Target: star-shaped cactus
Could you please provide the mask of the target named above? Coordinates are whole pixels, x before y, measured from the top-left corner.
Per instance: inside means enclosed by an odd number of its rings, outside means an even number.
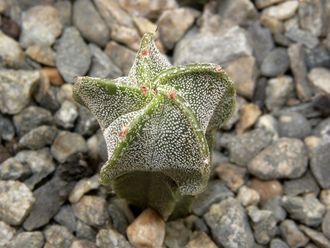
[[[207,137],[211,137],[214,131],[222,125],[232,114],[235,101],[235,91],[231,81],[219,65],[211,64],[193,64],[181,66],[171,66],[167,60],[157,49],[154,43],[152,34],[148,33],[143,36],[133,67],[128,76],[112,80],[87,77],[78,77],[75,82],[73,90],[74,99],[86,107],[96,116],[104,135],[108,152],[108,160],[101,169],[101,183],[106,185],[110,184],[116,193],[137,206],[154,208],[166,219],[175,209],[184,206],[182,202],[204,190],[208,182],[210,171],[210,142]]]

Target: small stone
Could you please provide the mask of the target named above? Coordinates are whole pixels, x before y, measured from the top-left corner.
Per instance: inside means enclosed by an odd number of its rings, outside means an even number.
[[[15,158],[9,158],[3,162],[2,163],[0,169],[0,179],[5,180],[15,180],[23,178],[25,178],[29,175],[31,174],[31,168],[30,170],[29,166],[25,165],[20,162]]]
[[[21,248],[23,247],[26,248],[42,248],[44,244],[44,238],[42,233],[38,231],[34,231],[36,232],[22,232],[20,233],[12,240],[10,248]]]
[[[104,21],[99,14],[94,6],[93,2],[89,0],[79,0],[74,2],[73,7],[73,23],[81,33],[84,38],[90,42],[95,43],[100,46],[104,47],[110,38],[110,33],[108,28]],[[94,28],[89,27],[92,22]]]
[[[280,196],[276,196],[266,202],[263,206],[263,209],[271,211],[277,222],[278,222],[282,221],[286,219],[287,214],[285,210],[282,206],[282,201]]]
[[[299,5],[299,7],[298,12],[300,25],[302,29],[309,31],[314,35],[316,36],[320,36],[324,31],[325,27],[324,26],[324,6],[322,2],[322,0],[318,0],[310,1],[312,0],[308,0],[306,1],[302,1]]]
[[[281,183],[277,180],[275,180],[263,181],[256,178],[255,178],[251,180],[251,185],[250,183],[249,187],[255,190],[259,193],[261,203],[265,203],[270,200],[277,196],[281,196],[283,193],[283,189]]]
[[[258,106],[252,103],[248,103],[250,104],[243,105],[240,110],[240,114],[241,116],[239,121],[236,125],[236,132],[239,134],[244,132],[249,128],[253,126],[262,112]]]
[[[319,123],[319,125],[313,130],[315,135],[316,135],[321,138],[321,139],[326,141],[330,140],[330,118],[327,118],[325,119]]]
[[[111,36],[112,40],[116,41],[125,45],[135,51],[137,51],[139,48],[140,37],[138,32],[135,27],[131,27],[123,26],[117,24],[113,24],[111,30]]]
[[[268,77],[273,77],[282,75],[288,70],[289,66],[289,59],[288,54],[286,49],[282,48],[275,48],[270,52],[266,55],[261,65],[261,74]]]
[[[294,44],[289,47],[288,52],[289,57],[290,61],[290,65],[292,73],[293,73],[296,85],[296,91],[297,93],[299,98],[305,101],[310,99],[312,95],[312,89],[310,84],[308,80],[307,79],[307,70],[305,62],[305,55],[302,44]]]
[[[41,71],[43,75],[47,78],[52,85],[56,86],[60,86],[64,84],[64,81],[59,72],[56,68],[51,68],[43,67]]]
[[[39,63],[42,64],[50,66],[55,66],[55,52],[48,46],[42,45],[44,46],[38,45],[32,45],[27,48],[26,53],[30,58]]]
[[[254,235],[257,242],[258,243],[263,245],[268,244],[271,240],[276,234],[277,233],[276,220],[271,211],[258,209],[256,206],[251,206],[246,210],[248,210],[248,214],[250,218],[252,221],[252,226],[254,231]]]
[[[181,219],[176,220],[166,223],[166,227],[164,245],[167,247],[184,247],[189,241],[189,237],[192,235],[191,228],[188,227],[189,223],[187,223],[187,219],[189,218],[188,216],[185,220]]]
[[[185,247],[186,248],[201,248],[199,247],[208,248],[217,248],[216,244],[215,244],[205,232],[194,232],[192,238],[189,242]]]
[[[96,134],[92,136],[87,140],[88,152],[88,156],[95,161],[105,162],[106,161],[108,156],[107,151],[107,149],[104,137],[100,129]]]
[[[261,24],[269,29],[274,35],[279,33],[283,33],[284,29],[284,25],[283,22],[273,17],[269,16],[262,15],[260,18],[260,20]]]
[[[229,197],[233,197],[233,193],[224,185],[224,183],[219,180],[214,180],[208,184],[208,186],[206,190],[195,198],[192,204],[192,212],[199,216],[205,214],[213,203],[219,202]]]
[[[329,167],[330,157],[329,151],[330,147],[330,143],[326,142],[319,145],[311,154],[311,170],[317,181],[320,185],[321,187],[326,189],[330,187],[330,183],[329,179],[330,173]]]
[[[232,198],[229,198],[217,204],[213,204],[208,212],[204,216],[208,226],[210,227],[213,239],[218,246],[222,246],[226,248],[243,247],[249,248],[253,248],[255,244],[252,232],[248,222],[247,217],[243,208],[238,201]]]
[[[1,129],[0,139],[2,138],[4,140],[8,141],[12,140],[15,135],[15,129],[10,119],[5,117],[4,116],[0,114],[0,131]]]
[[[85,141],[82,136],[76,133],[68,132],[67,131],[63,131],[57,136],[52,145],[51,150],[52,154],[55,158],[55,159],[61,163],[65,162],[69,157],[77,153],[82,152],[82,153],[87,151],[87,146]]]
[[[118,233],[116,230],[110,228],[108,229],[101,229],[98,233],[96,239],[96,243],[97,247],[102,248],[116,247],[117,248],[134,248],[130,244],[125,238],[122,234]]]
[[[322,224],[322,231],[325,236],[330,240],[330,210],[328,209],[323,219]]]
[[[78,219],[77,220],[76,234],[77,238],[86,239],[94,242],[96,239],[96,237],[97,233],[95,229],[88,225]]]
[[[326,210],[324,206],[320,203],[316,197],[310,194],[303,197],[297,197],[285,196],[282,198],[283,204],[283,206],[287,211],[292,219],[297,220],[309,226],[318,226],[321,222]]]
[[[85,107],[80,105],[79,108],[79,116],[77,122],[75,126],[75,132],[77,132],[85,136],[89,136],[93,134],[99,129],[99,125],[96,119],[92,113]]]
[[[294,28],[291,28],[285,32],[285,36],[291,40],[297,43],[300,43],[311,49],[317,46],[319,43],[318,39],[311,33],[310,32],[293,27]]]
[[[10,67],[19,67],[23,64],[24,58],[24,54],[19,44],[13,39],[2,32],[0,30],[0,55],[1,63]]]
[[[246,207],[250,205],[256,205],[258,204],[260,200],[260,196],[258,192],[257,191],[246,186],[242,186],[239,190],[237,197],[237,199],[242,205]]]
[[[111,60],[99,47],[93,44],[89,44],[89,46],[92,56],[92,62],[91,67],[88,73],[88,75],[93,76],[91,77],[107,78],[111,78],[109,79],[116,78],[122,76],[122,72]]]
[[[83,195],[91,190],[99,188],[100,185],[98,179],[99,181],[99,175],[96,175],[90,178],[85,178],[79,181],[75,186],[72,192],[70,193],[69,200],[71,203],[75,203],[78,202]]]
[[[282,21],[290,18],[294,15],[297,9],[298,9],[299,3],[297,0],[289,0],[291,1],[286,1],[277,5],[273,6],[267,8],[262,11],[262,15],[270,16]]]
[[[43,125],[52,124],[53,119],[52,116],[51,112],[43,108],[35,106],[30,106],[26,108],[23,111],[16,115],[13,118],[15,126],[19,136],[21,137],[26,134],[33,129],[39,126]]]
[[[71,83],[76,76],[81,76],[86,74],[90,66],[91,60],[91,56],[90,51],[88,47],[80,35],[79,31],[73,27],[69,27],[65,29],[63,34],[60,39],[57,47],[56,60],[56,64],[58,69],[66,82]]]
[[[70,248],[71,245],[74,240],[74,236],[71,233],[66,227],[59,225],[50,225],[45,229],[44,234],[47,242],[44,247],[64,248]]]
[[[51,46],[55,41],[57,37],[61,34],[62,30],[62,25],[60,21],[59,14],[58,10],[51,6],[44,6],[40,5],[31,8],[26,11],[22,13],[22,32],[20,38],[20,42],[22,47],[26,48],[32,45],[42,45]]]
[[[269,146],[261,152],[253,159],[249,162],[248,167],[249,172],[254,175],[260,178],[265,180],[281,178],[295,178],[299,177],[306,171],[308,163],[307,151],[302,141],[297,139],[289,138],[281,138]]]
[[[59,126],[66,129],[70,129],[70,128],[74,127],[74,123],[76,119],[78,116],[78,109],[76,104],[70,101],[66,100],[62,103],[62,104],[59,110],[54,114],[55,123]]]
[[[289,112],[281,115],[280,115],[278,123],[279,125],[279,133],[281,137],[286,137],[303,139],[311,133],[311,125],[307,119],[301,114],[296,112]]]
[[[113,41],[112,41],[108,43],[106,47],[105,52],[116,65],[120,68],[122,72],[126,75],[130,72],[129,71],[133,64],[135,56],[135,53],[131,50]]]
[[[269,110],[276,110],[281,108],[286,102],[289,98],[294,89],[293,80],[291,77],[287,76],[281,76],[279,77],[270,79],[268,82],[268,85],[266,89],[266,105]]]
[[[97,248],[96,244],[90,241],[86,240],[75,240],[70,247],[71,248]]]
[[[320,201],[325,205],[327,209],[330,209],[330,189],[324,189],[326,190],[322,190],[320,194]]]
[[[53,141],[57,135],[58,131],[56,127],[50,126],[40,126],[38,127],[33,129],[22,137],[19,141],[19,143],[22,147],[27,148],[34,150],[42,148],[47,145],[51,145]]]
[[[7,246],[14,236],[16,231],[15,229],[5,223],[6,222],[0,221],[0,246],[3,247],[7,247]]]
[[[303,247],[307,244],[309,240],[299,229],[295,222],[291,220],[284,220],[280,225],[280,227],[281,235],[286,242],[290,247]]]
[[[164,45],[167,49],[172,50],[175,45],[183,36],[186,32],[192,25],[199,14],[196,10],[188,8],[177,8],[179,9],[168,10],[163,12],[158,21],[158,27],[160,39]],[[183,16],[186,18],[182,19],[182,17]]]
[[[286,0],[256,0],[255,3],[257,8],[260,9],[273,5],[278,4],[276,3],[280,3]]]
[[[30,214],[23,224],[24,229],[29,231],[37,229],[47,224],[50,220],[59,210],[61,206],[67,199],[69,193],[73,187],[73,184],[64,181],[57,176],[55,176],[49,181],[34,191],[34,196],[36,200],[33,206],[32,210]]]
[[[258,75],[256,61],[254,57],[252,56],[243,56],[229,63],[225,68],[226,71],[232,80],[233,80],[237,94],[241,95],[242,96],[251,99],[253,95],[255,89],[256,81]]]
[[[120,232],[121,234],[125,235],[128,225],[130,224],[129,221],[125,215],[124,211],[121,209],[121,205],[119,204],[118,203],[117,199],[115,199],[111,201],[108,206],[108,212],[110,216],[112,223],[113,228]]]
[[[11,70],[0,70],[0,82],[1,80],[0,89],[0,111],[4,114],[16,114],[22,111],[25,107],[29,105],[33,91],[38,82],[40,78],[40,73],[37,71],[12,70]]]
[[[142,36],[144,34],[149,32],[151,33],[155,33],[157,28],[157,26],[152,22],[148,19],[140,16],[133,16],[133,19],[134,23],[138,30],[140,35]]]
[[[312,49],[305,49],[306,55],[306,63],[308,68],[311,69],[318,67],[324,67],[330,69],[330,49],[326,49],[325,47],[319,46]]]
[[[312,83],[317,89],[318,90],[327,94],[328,95],[330,95],[330,87],[329,83],[330,77],[330,70],[328,70],[324,68],[314,68],[309,72],[308,77],[309,79]]]
[[[294,196],[295,196],[308,193],[313,193],[317,196],[320,190],[318,185],[312,175],[308,172],[302,177],[297,179],[289,180],[284,182],[284,189],[285,195]]]
[[[216,172],[219,178],[226,183],[226,185],[231,191],[235,192],[244,184],[246,173],[246,169],[229,163],[222,163],[216,168]]]
[[[0,219],[11,225],[20,225],[24,221],[25,217],[29,214],[34,203],[35,199],[32,193],[28,187],[24,184],[18,181],[8,180],[10,181],[0,181]]]
[[[289,246],[283,241],[280,239],[276,238],[272,240],[270,244],[270,248],[289,248]]]
[[[254,158],[259,152],[270,144],[272,140],[272,135],[266,131],[262,129],[255,129],[255,130],[238,135],[231,138],[226,146],[229,151],[230,160],[238,165],[246,167],[250,160]]]
[[[71,18],[72,12],[72,3],[68,0],[58,0],[60,1],[56,1],[54,5],[57,10],[58,10],[59,14],[60,21],[63,27],[66,27],[71,26],[71,22],[72,16]]]
[[[248,56],[252,55],[252,49],[250,40],[247,33],[241,28],[237,26],[234,26],[222,34],[199,33],[192,35],[185,35],[175,47],[173,59],[175,65],[178,65],[192,63],[213,63],[223,65],[243,56]]]
[[[15,159],[17,159],[20,163],[28,165],[32,172],[32,176],[25,180],[24,183],[31,189],[33,189],[37,183],[38,183],[43,179],[53,172],[55,169],[55,165],[52,158],[51,154],[48,148],[44,148],[39,150],[33,151],[28,150],[22,151],[16,154]]]
[[[100,226],[104,224],[108,221],[109,218],[106,206],[107,204],[105,200],[103,198],[95,196],[83,196],[77,203],[73,204],[73,210],[75,215],[82,221],[89,225],[94,226]]]
[[[147,247],[161,247],[163,243],[165,235],[165,223],[161,216],[157,213],[151,209],[146,209],[141,213],[127,229],[127,235],[130,242],[133,246],[138,248]]]
[[[259,128],[264,129],[273,135],[273,139],[275,140],[278,138],[279,134],[278,127],[278,123],[276,119],[271,115],[270,114],[267,114],[260,116],[257,122],[256,127]]]
[[[308,227],[301,225],[298,227],[304,232],[307,237],[311,239],[311,241],[317,245],[317,247],[324,248],[329,248],[330,246],[330,240],[327,239],[323,234]]]
[[[61,207],[57,214],[54,216],[54,220],[58,223],[66,227],[72,232],[76,231],[77,223],[76,218],[75,216],[72,208],[71,205],[63,205],[65,206]]]

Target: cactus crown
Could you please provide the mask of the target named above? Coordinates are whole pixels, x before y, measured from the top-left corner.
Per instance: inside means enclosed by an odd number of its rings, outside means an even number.
[[[129,202],[142,207],[151,207],[155,209],[166,218],[170,215],[183,197],[197,194],[203,191],[206,187],[210,171],[210,149],[207,139],[214,130],[222,125],[232,114],[235,101],[235,91],[231,81],[219,65],[209,64],[193,64],[182,66],[171,66],[167,60],[157,49],[153,41],[153,35],[148,33],[143,36],[140,47],[133,65],[128,76],[112,80],[87,77],[78,77],[75,82],[73,90],[74,98],[81,104],[87,107],[96,117],[102,129],[106,141],[109,159],[101,169],[101,182],[106,185],[110,184],[119,196],[126,198]]]

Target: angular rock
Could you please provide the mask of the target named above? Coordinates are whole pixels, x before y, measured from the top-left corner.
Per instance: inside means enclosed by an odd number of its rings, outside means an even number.
[[[307,244],[309,240],[299,229],[295,222],[291,220],[285,220],[280,224],[280,228],[281,234],[283,238],[290,247],[302,247]]]
[[[73,187],[73,183],[68,183],[64,181],[55,175],[51,180],[34,191],[33,193],[36,200],[34,205],[30,214],[23,224],[24,229],[29,231],[37,229],[47,224],[53,216],[57,213],[61,206],[67,199],[69,193]]]
[[[307,79],[307,70],[305,62],[305,55],[302,44],[293,44],[289,47],[288,52],[289,58],[290,60],[290,64],[291,70],[294,76],[295,82],[296,91],[298,95],[299,98],[305,101],[310,99],[312,95],[312,89],[310,84],[308,80]]]
[[[115,65],[108,56],[97,46],[93,44],[89,44],[89,48],[91,52],[92,56],[92,60],[91,67],[88,73],[89,76],[103,78],[111,78],[109,79],[116,78],[122,76],[122,71],[118,68],[116,64]]]
[[[29,132],[20,138],[19,143],[22,147],[27,148],[34,150],[36,150],[44,147],[51,144],[57,135],[58,131],[58,129],[52,126],[48,126],[44,125],[33,129]]]
[[[18,181],[8,180],[10,181],[0,181],[0,219],[11,225],[19,225],[23,222],[25,218],[31,211],[31,209],[35,201],[35,199],[32,193],[28,187],[24,184]]]
[[[324,68],[314,68],[309,72],[308,77],[309,79],[316,88],[317,90],[327,94],[328,95],[330,95],[330,87],[329,83],[330,77],[330,70],[328,70]]]
[[[58,10],[52,6],[44,6],[40,5],[31,8],[24,12],[22,16],[22,32],[20,37],[20,41],[21,45],[25,48],[32,45],[42,45],[51,46],[55,41],[57,37],[61,34],[62,30],[62,24],[61,24]]]
[[[76,231],[77,223],[76,218],[75,216],[72,208],[71,205],[63,205],[58,212],[54,217],[54,220],[58,223],[66,227],[72,232]]]
[[[294,15],[297,9],[298,9],[299,3],[297,0],[289,0],[291,1],[286,1],[277,5],[273,6],[267,8],[262,11],[262,15],[270,16],[282,21],[290,18]]]
[[[259,152],[270,144],[272,140],[272,135],[266,131],[262,129],[257,129],[252,131],[232,137],[226,146],[229,151],[230,160],[238,165],[245,166],[249,163],[249,161],[255,157]]]
[[[94,226],[100,226],[104,224],[108,221],[109,218],[106,206],[107,204],[105,200],[103,198],[95,196],[83,196],[78,202],[73,205],[73,210],[77,218],[89,225]]]
[[[201,247],[206,248],[217,248],[216,244],[215,244],[205,232],[194,232],[192,238],[189,242],[185,247],[186,248],[197,248]]]
[[[0,82],[1,80],[0,89],[0,111],[5,114],[16,114],[23,110],[30,102],[32,93],[40,78],[40,73],[37,71],[12,70],[11,70],[0,70]]]
[[[13,39],[2,32],[0,30],[0,56],[1,64],[3,64],[10,67],[20,67],[22,64],[24,60],[24,54],[19,44]]]
[[[161,247],[163,243],[165,235],[165,223],[161,216],[158,213],[151,209],[146,209],[141,213],[127,229],[127,235],[130,242],[133,246],[138,247]]]
[[[222,65],[222,66],[240,57],[252,55],[252,51],[251,42],[246,32],[241,28],[234,26],[221,35],[209,34],[204,33],[189,35],[185,35],[177,45],[176,45],[173,58],[174,64],[176,65],[192,63],[213,63]]]
[[[75,186],[71,193],[70,192],[69,200],[71,203],[75,203],[78,202],[83,195],[91,190],[99,188],[100,185],[98,179],[99,181],[99,175],[96,175],[90,178],[85,178],[79,181]]]
[[[55,170],[55,165],[52,158],[51,154],[48,148],[44,148],[39,150],[33,151],[28,150],[22,151],[16,154],[15,159],[17,159],[20,163],[25,164],[27,164],[31,170],[32,174],[33,175],[24,181],[24,182],[30,189],[34,188],[36,184],[46,177]]]
[[[58,225],[50,225],[45,229],[44,233],[46,241],[45,247],[64,248],[70,248],[72,243],[74,239],[74,237],[71,233],[66,227]]]
[[[329,155],[330,143],[328,142],[320,144],[312,153],[311,156],[311,168],[312,172],[320,186],[325,189],[330,188],[330,182],[329,178],[330,174],[329,164],[330,160],[330,153]]]
[[[303,177],[297,179],[289,180],[284,182],[284,189],[285,195],[294,196],[295,196],[308,193],[313,193],[317,196],[320,190],[319,187],[311,173],[307,172]]]
[[[236,125],[236,131],[239,135],[240,134],[244,132],[248,129],[254,125],[258,118],[261,114],[262,113],[259,107],[256,105],[252,103],[248,104],[246,104],[241,107],[240,112],[241,116],[239,121]]]
[[[14,157],[10,157],[12,158],[9,158],[3,162],[2,163],[0,169],[0,179],[5,180],[15,180],[25,178],[31,174],[31,170],[29,166],[23,164],[15,158]]]
[[[278,138],[279,134],[278,127],[278,123],[276,119],[271,115],[270,114],[266,114],[259,117],[259,118],[256,125],[257,128],[264,129],[273,135],[273,139],[275,140]]]
[[[38,231],[34,231],[36,232],[22,232],[20,233],[12,240],[10,248],[20,248],[22,247],[27,248],[42,248],[44,244],[44,238],[42,233]]]
[[[159,33],[160,39],[164,45],[167,49],[171,50],[179,40],[183,37],[186,32],[192,25],[199,14],[196,10],[188,8],[177,8],[179,9],[168,10],[162,13],[162,15],[160,16],[157,24]],[[183,16],[186,18],[182,19],[182,17]]]
[[[73,127],[74,127],[74,123],[76,119],[78,116],[78,108],[76,104],[70,101],[66,100],[62,103],[62,104],[59,110],[55,113],[54,118],[56,124],[61,127],[65,129],[69,129]]]
[[[313,241],[313,243],[317,245],[317,247],[324,248],[329,248],[330,246],[330,240],[326,238],[323,234],[315,230],[305,226],[301,225],[299,227],[305,234],[305,235]]]
[[[249,162],[248,167],[249,172],[254,175],[260,178],[265,180],[281,178],[295,178],[299,177],[306,171],[308,163],[307,152],[303,142],[297,139],[289,138],[281,138],[265,149]]]
[[[268,85],[266,89],[266,105],[269,110],[276,110],[280,108],[285,104],[292,92],[294,88],[293,81],[291,77],[287,76],[282,76],[275,78],[271,79],[268,81]]]
[[[72,83],[74,77],[81,76],[86,74],[90,66],[91,60],[91,56],[90,51],[88,47],[80,35],[78,30],[73,27],[69,27],[65,29],[63,34],[60,39],[57,47],[56,60],[56,65],[61,74],[66,82]]]
[[[320,36],[325,30],[325,20],[324,5],[322,1],[323,0],[307,0],[309,1],[304,1],[299,4],[298,14],[299,18],[299,21],[301,28],[310,32],[314,35],[316,36]]]
[[[244,179],[246,175],[246,169],[229,163],[222,163],[216,168],[216,172],[219,178],[226,183],[226,185],[231,191],[236,192],[244,183]]]
[[[297,138],[302,139],[309,135],[311,132],[311,125],[307,119],[302,114],[295,112],[289,112],[281,115],[280,115],[278,123],[280,136],[284,137]]]
[[[104,47],[110,38],[110,33],[108,28],[104,21],[94,6],[93,2],[89,0],[79,0],[74,2],[73,7],[73,23],[81,33],[82,36],[87,40],[100,46]],[[93,28],[90,27],[91,23],[93,24]]]
[[[263,206],[263,209],[271,211],[277,222],[284,221],[287,215],[287,214],[285,210],[282,206],[281,196],[275,196],[270,200],[266,202]]]
[[[237,199],[242,205],[246,207],[250,205],[256,205],[258,204],[260,200],[260,196],[258,192],[257,191],[246,186],[242,186],[239,190],[238,192]]]
[[[13,119],[19,137],[20,136],[21,137],[26,134],[33,129],[39,126],[43,125],[52,124],[53,119],[52,116],[51,112],[43,108],[35,106],[29,106],[19,113],[19,114],[15,115]]]
[[[76,234],[77,238],[86,239],[95,242],[97,233],[95,229],[88,225],[78,219],[77,220]]]
[[[316,197],[310,194],[303,197],[297,197],[285,196],[282,198],[283,206],[289,214],[292,219],[297,220],[309,226],[313,226],[315,227],[321,224],[324,215],[326,210],[324,206],[319,201]]]
[[[192,205],[192,209],[193,213],[200,216],[206,213],[210,207],[213,203],[219,202],[229,197],[233,197],[233,193],[224,185],[224,183],[219,180],[215,180],[215,181],[210,182],[206,190],[195,198]]]
[[[6,222],[0,221],[0,246],[3,247],[7,247],[7,246],[10,242],[14,236],[16,231],[15,228],[13,228],[5,223]]]
[[[285,36],[291,40],[297,43],[300,43],[311,49],[317,46],[319,43],[318,39],[311,33],[310,32],[293,27],[294,28],[291,28],[285,32]]]
[[[126,75],[130,72],[129,71],[133,64],[135,56],[135,53],[131,50],[113,41],[112,41],[107,44],[107,45],[105,49],[105,52],[116,65],[120,68],[122,72]]]
[[[261,203],[265,203],[270,200],[277,196],[281,196],[283,194],[283,190],[282,186],[280,182],[276,180],[264,181],[254,178],[249,186],[251,188],[258,192],[260,196],[260,199]]]
[[[261,65],[261,74],[268,77],[274,77],[282,75],[286,72],[289,67],[289,59],[288,54],[286,49],[282,48],[275,48],[270,52],[266,55]]]
[[[225,68],[225,70],[231,78],[233,80],[237,94],[250,99],[252,98],[255,88],[257,76],[258,76],[258,72],[255,58],[252,56],[243,56],[229,63]]]
[[[110,228],[108,229],[101,229],[98,233],[96,239],[96,243],[97,247],[102,248],[116,247],[117,248],[134,248],[130,244],[125,238],[122,234],[118,233],[116,230]]]
[[[82,153],[87,151],[87,146],[85,141],[82,136],[76,133],[69,132],[65,131],[63,131],[57,136],[52,145],[51,150],[52,154],[56,160],[60,162],[61,163],[65,162],[69,157],[77,153],[82,152]]]
[[[43,64],[49,66],[55,66],[55,53],[49,46],[43,45],[32,45],[27,48],[26,53],[31,59],[41,64]]]
[[[249,248],[255,247],[255,244],[252,232],[248,222],[247,217],[243,208],[235,199],[229,198],[217,204],[213,204],[208,212],[203,216],[211,230],[213,238],[217,245],[225,248],[244,247]]]

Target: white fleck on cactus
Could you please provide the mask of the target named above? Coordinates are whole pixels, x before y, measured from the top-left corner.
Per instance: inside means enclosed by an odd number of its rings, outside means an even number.
[[[186,207],[188,199],[204,190],[208,182],[210,171],[210,162],[211,138],[215,130],[221,126],[232,114],[235,102],[235,90],[231,81],[219,65],[209,64],[193,64],[182,66],[171,66],[164,56],[159,53],[153,41],[153,34],[147,33],[143,37],[133,66],[128,76],[112,80],[87,77],[78,77],[75,82],[73,92],[74,98],[81,104],[87,107],[96,117],[102,129],[107,145],[109,159],[101,169],[101,182],[106,185],[110,184],[117,194],[137,206],[155,208],[165,219],[174,212],[179,213]]]

